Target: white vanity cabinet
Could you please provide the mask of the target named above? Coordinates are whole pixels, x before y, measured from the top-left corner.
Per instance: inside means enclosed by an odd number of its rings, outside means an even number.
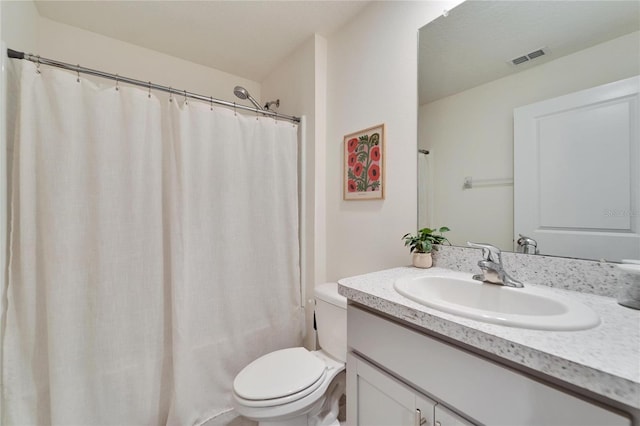
[[[348,354],[347,365],[347,371],[348,391],[347,400],[354,403],[349,403],[347,416],[351,425],[373,426],[466,426],[471,424],[432,400],[359,357],[353,354]]]
[[[466,425],[475,424],[521,426],[534,425],[557,426],[615,426],[632,425],[630,416],[570,393],[525,374],[367,310],[349,304],[348,308],[347,423],[353,426],[382,425],[386,426],[419,425],[435,426]],[[421,416],[419,421],[415,410],[420,410]]]

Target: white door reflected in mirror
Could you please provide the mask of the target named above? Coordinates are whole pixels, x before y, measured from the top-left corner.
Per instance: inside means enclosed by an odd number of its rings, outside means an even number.
[[[625,257],[640,258],[640,215],[638,211],[640,196],[640,144],[638,140],[639,129],[640,77],[633,77],[514,109],[514,235],[525,234],[536,240],[539,247],[545,254],[595,259],[599,257],[620,262]]]

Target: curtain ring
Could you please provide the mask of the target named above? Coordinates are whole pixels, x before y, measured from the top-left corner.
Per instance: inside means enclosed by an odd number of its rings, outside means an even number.
[[[233,102],[234,114],[234,116],[237,116],[236,104],[237,103]]]
[[[275,113],[275,121],[277,124],[278,120],[278,115],[277,111],[273,112]]]
[[[213,111],[213,98],[214,97],[210,96],[210,110]]]
[[[80,72],[79,70],[80,66],[81,65],[77,64],[77,70],[76,68],[77,74],[77,80],[76,80],[79,84],[80,82]]]
[[[187,93],[186,90],[183,90],[184,94],[184,105],[188,105]]]
[[[115,90],[118,91],[119,91],[119,76],[120,75],[116,74],[116,83]]]
[[[41,74],[40,67],[41,64],[40,59],[40,55],[37,55],[36,58],[37,58],[36,67],[36,72],[37,74]]]
[[[172,94],[173,96],[173,91],[172,87],[169,87],[169,102],[173,102],[173,99]]]
[[[151,98],[151,86],[152,84],[150,80],[148,83],[148,98]]]

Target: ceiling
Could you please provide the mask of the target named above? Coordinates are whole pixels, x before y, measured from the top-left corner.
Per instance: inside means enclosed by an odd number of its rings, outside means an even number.
[[[347,23],[367,5],[368,1],[275,1],[269,0],[253,1],[59,1],[40,0],[35,2],[40,16],[154,50],[256,81],[260,82],[285,58],[315,33],[326,36]]]
[[[628,1],[602,0],[598,1],[468,1],[451,10],[447,17],[441,17],[421,28],[419,39],[419,104],[424,104],[530,68],[603,42],[640,30],[640,1]],[[508,61],[544,47],[548,49],[548,54],[518,66],[513,65]],[[628,54],[640,57],[640,39],[639,49]]]

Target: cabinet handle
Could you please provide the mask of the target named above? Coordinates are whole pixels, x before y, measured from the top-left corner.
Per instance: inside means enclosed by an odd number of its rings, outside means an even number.
[[[415,414],[414,426],[420,426],[426,423],[427,421],[427,419],[422,417],[420,409],[416,409]]]

